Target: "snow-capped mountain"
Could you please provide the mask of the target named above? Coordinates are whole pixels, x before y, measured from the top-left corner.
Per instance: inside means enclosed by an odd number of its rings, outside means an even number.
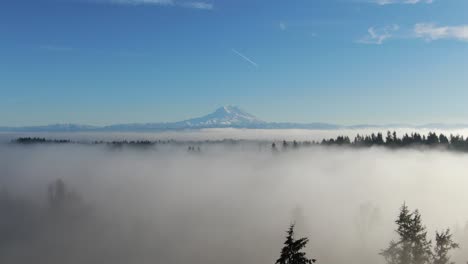
[[[234,126],[239,127],[256,125],[265,124],[266,122],[259,119],[253,115],[246,112],[235,106],[225,106],[217,109],[212,113],[199,118],[195,118],[187,120],[180,122],[187,126],[192,127],[203,127]]]
[[[450,129],[457,128],[468,128],[468,124],[430,124],[417,126],[404,124],[382,125],[366,125],[344,126],[327,123],[290,123],[284,122],[280,123],[274,122],[266,122],[247,112],[235,106],[224,106],[217,109],[213,112],[204,116],[176,122],[154,123],[147,123],[119,124],[99,127],[94,126],[71,124],[58,124],[42,126],[14,127],[0,127],[0,131],[13,132],[72,132],[89,131],[130,132],[145,131],[149,132],[153,131],[176,130],[192,129],[215,128],[246,128],[269,129],[309,129],[322,130],[345,129],[380,128],[396,128],[400,127],[411,128],[429,128],[433,129],[438,128]]]
[[[177,122],[159,123],[133,124],[120,124],[103,127],[102,129],[108,131],[140,131],[163,130],[197,129],[208,128],[224,128],[228,127],[243,128],[254,128],[263,127],[261,126],[267,123],[235,106],[225,106],[217,109],[213,112],[207,115],[200,117]]]

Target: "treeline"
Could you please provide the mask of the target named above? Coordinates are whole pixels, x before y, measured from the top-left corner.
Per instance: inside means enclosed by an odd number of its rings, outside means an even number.
[[[49,143],[52,144],[62,144],[71,143],[71,140],[63,139],[50,139],[35,137],[20,137],[13,141],[13,142],[21,144],[40,144],[38,143],[45,144]]]
[[[347,136],[337,136],[336,138],[324,139],[321,141],[285,141],[279,144],[275,142],[271,144],[271,148],[275,151],[280,149],[284,150],[292,148],[304,147],[320,145],[325,146],[336,146],[367,147],[380,146],[392,148],[403,148],[423,146],[433,148],[440,148],[457,151],[468,152],[468,138],[460,135],[452,135],[447,136],[441,133],[429,132],[426,136],[418,133],[405,134],[400,138],[395,131],[392,132],[388,131],[385,137],[382,133],[373,133],[369,135],[362,135],[358,134],[352,139]],[[62,144],[73,143],[89,145],[98,145],[103,144],[114,147],[132,146],[139,147],[151,147],[159,144],[161,145],[170,144],[184,146],[189,146],[189,151],[197,150],[192,145],[209,144],[224,144],[235,145],[242,142],[259,143],[261,147],[270,144],[266,141],[233,140],[229,139],[214,141],[209,140],[203,141],[187,141],[165,140],[132,140],[79,142],[66,139],[50,139],[35,137],[20,137],[11,142],[21,144]]]
[[[337,136],[336,138],[324,139],[321,141],[306,141],[300,142],[295,140],[291,141],[284,140],[281,144],[274,142],[271,145],[272,150],[275,151],[293,149],[301,147],[307,147],[320,145],[323,146],[344,146],[360,148],[365,147],[381,146],[391,148],[402,148],[419,147],[423,146],[431,148],[441,148],[449,150],[468,152],[468,137],[466,138],[460,135],[453,135],[447,136],[441,133],[439,135],[434,132],[430,132],[426,135],[422,135],[418,133],[405,134],[401,137],[398,137],[396,131],[392,132],[388,131],[386,136],[384,137],[382,133],[373,133],[369,135],[362,135],[358,134],[352,139],[347,136]]]
[[[404,134],[402,137],[398,137],[396,131],[392,132],[388,131],[385,137],[380,133],[362,136],[358,134],[353,140],[346,136],[339,136],[333,139],[325,139],[319,144],[326,145],[350,145],[358,147],[363,147],[382,146],[394,148],[400,148],[416,146],[442,147],[445,148],[460,151],[468,151],[468,138],[458,135],[451,135],[448,137],[442,133],[438,135],[434,132],[430,132],[426,135],[422,135],[418,133]]]
[[[136,146],[140,146],[144,147],[145,146],[152,146],[156,144],[156,142],[147,140],[141,140],[131,141],[123,140],[125,141],[120,141],[104,142],[100,141],[102,142],[96,141],[92,143],[95,144],[106,144],[116,146],[123,146],[127,145]]]
[[[154,145],[159,144],[164,145],[168,144],[183,145],[212,144],[228,144],[235,145],[241,142],[259,142],[255,140],[239,140],[233,139],[211,140],[193,140],[181,141],[172,139],[160,140],[114,140],[110,141],[100,140],[88,141],[84,140],[78,141],[73,141],[69,139],[49,139],[38,137],[20,137],[11,141],[12,143],[25,144],[32,143],[30,144],[55,143],[73,143],[89,145],[97,145],[101,144],[114,145]],[[269,141],[263,141],[267,143]]]
[[[118,147],[119,146],[131,145],[134,146],[151,146],[157,144],[157,143],[162,144],[169,143],[169,141],[161,141],[139,140],[135,140],[127,141],[129,140],[113,141],[93,141],[89,143],[78,142],[72,141],[68,139],[49,139],[37,137],[21,137],[12,141],[13,143],[22,144],[64,144],[73,143],[88,144],[93,145],[104,144]]]

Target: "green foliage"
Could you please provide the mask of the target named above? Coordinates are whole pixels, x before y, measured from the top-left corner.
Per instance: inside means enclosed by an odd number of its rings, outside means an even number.
[[[399,138],[395,131],[392,132],[388,131],[384,141],[384,139],[381,133],[373,133],[370,135],[357,135],[352,142],[347,136],[339,136],[335,138],[325,139],[320,143],[323,145],[348,145],[354,147],[362,147],[383,146],[391,148],[402,148],[414,146],[421,146],[443,148],[450,150],[468,152],[468,139],[458,135],[450,135],[450,139],[443,134],[438,135],[433,132],[429,132],[427,136],[418,133],[406,134]]]
[[[400,209],[399,216],[395,222],[397,226],[396,232],[399,238],[398,241],[391,241],[389,247],[384,250],[380,253],[386,260],[390,264],[449,264],[449,251],[458,247],[458,245],[452,241],[452,236],[447,228],[446,232],[436,233],[436,244],[432,252],[432,242],[427,239],[427,233],[426,228],[422,223],[421,216],[418,210],[410,212],[405,203]]]
[[[433,264],[449,264],[450,262],[449,250],[455,249],[459,247],[459,245],[452,240],[452,234],[451,234],[449,229],[444,230],[446,231],[440,232],[436,232],[436,244],[434,248]]]
[[[70,140],[56,139],[50,140],[52,139],[48,139],[36,137],[20,137],[13,141],[14,143],[21,144],[52,144],[50,143],[58,144],[62,144],[71,143],[71,141]]]
[[[276,264],[309,264],[317,262],[315,259],[308,259],[305,252],[300,251],[305,247],[308,242],[308,238],[301,238],[296,240],[294,237],[294,224],[292,224],[288,230],[287,233],[286,241],[284,242],[284,246],[281,252],[281,255],[276,262]]]

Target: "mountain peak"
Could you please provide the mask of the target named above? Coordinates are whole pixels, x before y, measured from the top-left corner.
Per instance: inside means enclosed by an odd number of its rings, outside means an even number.
[[[372,125],[366,125],[344,126],[326,123],[308,123],[304,124],[283,122],[279,123],[271,122],[266,122],[234,105],[226,105],[218,108],[213,112],[204,116],[176,122],[156,123],[144,123],[119,124],[104,126],[93,126],[73,124],[57,124],[42,126],[12,127],[0,127],[0,131],[15,132],[67,132],[90,131],[114,131],[118,132],[129,131],[156,131],[169,130],[192,129],[217,128],[247,128],[270,129],[325,129],[329,130],[340,129],[354,129],[375,128],[379,129],[386,128],[411,128],[420,129],[424,128],[437,129],[455,129],[468,128],[468,124],[429,124],[416,126],[412,125],[404,124]]]
[[[254,116],[244,111],[238,107],[233,105],[225,105],[227,106],[223,106],[216,109],[213,113],[220,113],[228,115],[238,114],[243,115],[252,116],[252,117]]]
[[[201,127],[219,126],[224,127],[231,126],[238,127],[242,127],[249,126],[255,124],[261,124],[266,123],[253,115],[243,110],[236,106],[231,105],[227,105],[218,108],[210,114],[206,115],[202,117],[186,120],[185,123],[192,126]]]

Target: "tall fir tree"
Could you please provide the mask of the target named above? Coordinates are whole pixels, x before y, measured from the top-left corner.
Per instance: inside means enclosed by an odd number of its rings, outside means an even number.
[[[433,262],[433,264],[451,264],[454,262],[450,262],[450,258],[449,254],[450,250],[455,249],[459,247],[459,245],[453,241],[452,236],[449,229],[444,230],[446,231],[440,232],[436,232],[436,240],[435,238],[436,243],[434,247]]]
[[[431,241],[427,241],[427,234],[426,227],[422,224],[420,212],[416,209],[413,213],[413,218],[411,224],[411,240],[412,244],[413,262],[411,263],[418,264],[422,264],[429,263],[432,254],[431,249]]]
[[[433,249],[431,247],[432,242],[427,239],[427,233],[426,228],[422,223],[421,216],[418,210],[410,212],[405,203],[400,209],[400,212],[398,218],[395,222],[398,226],[396,232],[399,237],[398,241],[391,241],[389,247],[381,252],[388,264],[451,264],[449,254],[450,250],[458,248],[458,244],[453,242],[451,233],[449,229],[440,233],[436,231],[436,243]]]
[[[291,224],[287,232],[286,242],[284,242],[284,246],[281,252],[281,255],[276,262],[276,264],[311,264],[316,262],[316,259],[308,259],[305,255],[307,254],[301,251],[306,245],[310,241],[306,237],[295,240],[294,235],[294,224]]]
[[[398,226],[396,232],[399,237],[399,241],[391,241],[389,247],[381,252],[389,264],[425,264],[430,262],[432,254],[431,251],[431,241],[427,241],[427,233],[426,229],[422,224],[420,213],[416,210],[411,213],[405,203],[400,209],[400,212],[398,218],[395,222]]]

